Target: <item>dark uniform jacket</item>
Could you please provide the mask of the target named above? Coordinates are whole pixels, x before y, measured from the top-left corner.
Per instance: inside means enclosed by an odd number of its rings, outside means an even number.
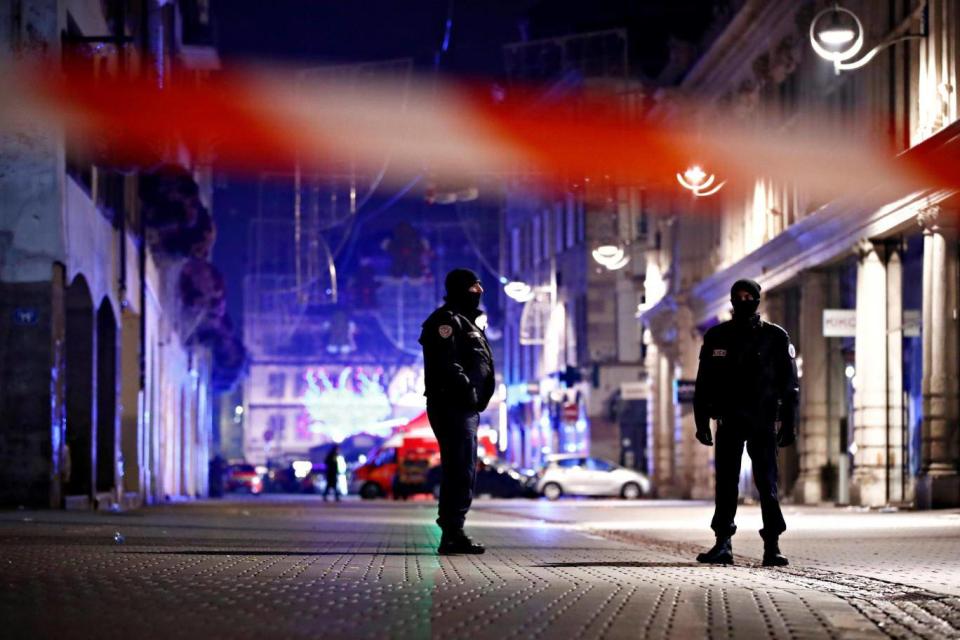
[[[484,332],[474,324],[479,312],[467,314],[445,304],[432,313],[423,324],[419,341],[423,348],[425,372],[425,394],[429,400],[459,406],[481,412],[486,408],[495,390],[494,366],[492,354]]]
[[[785,429],[794,429],[796,425],[799,396],[799,388],[794,349],[785,330],[777,325],[760,320],[759,315],[746,322],[728,321],[710,328],[704,337],[694,395],[695,422],[698,430],[709,430],[709,418],[730,419],[772,429],[775,422],[780,421]]]

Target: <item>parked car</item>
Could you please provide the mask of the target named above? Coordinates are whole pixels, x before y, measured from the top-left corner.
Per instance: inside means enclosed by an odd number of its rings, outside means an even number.
[[[575,454],[555,454],[548,457],[537,483],[537,492],[550,500],[555,500],[564,495],[589,496],[619,496],[626,499],[636,499],[650,494],[651,486],[648,478],[637,471],[625,468],[603,459]]]
[[[287,461],[268,461],[268,470],[264,478],[264,491],[268,493],[314,493],[318,490],[314,487],[314,477],[312,473],[312,463],[308,460],[295,459]]]
[[[510,498],[535,497],[539,495],[536,490],[536,478],[523,472],[504,461],[493,458],[483,458],[478,461],[478,466],[474,494],[478,496],[487,495],[496,498]],[[442,469],[439,465],[430,469],[427,476],[427,484],[435,497],[439,499],[439,491]]]
[[[263,487],[262,479],[252,464],[241,463],[231,465],[227,468],[225,482],[225,490],[228,492],[244,492],[256,495],[261,494]]]

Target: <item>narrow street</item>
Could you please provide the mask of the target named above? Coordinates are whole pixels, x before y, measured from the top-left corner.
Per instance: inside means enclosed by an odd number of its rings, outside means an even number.
[[[693,561],[695,552],[710,541],[710,507],[701,503],[597,501],[478,501],[467,529],[489,547],[485,556],[437,558],[433,500],[325,503],[315,497],[267,497],[173,504],[125,513],[104,513],[18,510],[0,513],[0,617],[7,638],[265,638],[369,637],[388,638],[731,638],[951,638],[960,637],[960,511],[881,513],[833,508],[788,507],[786,516],[791,529],[781,542],[792,566],[779,570],[759,568],[758,508],[742,507],[735,541],[736,566],[708,568]]]

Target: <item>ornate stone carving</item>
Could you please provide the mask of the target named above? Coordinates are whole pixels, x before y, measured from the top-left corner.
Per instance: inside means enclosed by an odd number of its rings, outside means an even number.
[[[801,61],[802,51],[799,38],[792,34],[783,38],[773,54],[770,72],[774,82],[781,83],[795,71]]]
[[[752,66],[757,86],[762,87],[770,83],[772,79],[771,74],[771,62],[769,53],[765,53],[754,59]]]
[[[877,252],[877,246],[870,240],[866,238],[861,238],[853,248],[853,253],[862,261],[872,253]]]
[[[752,79],[747,79],[740,84],[736,92],[734,102],[734,107],[736,115],[742,118],[750,115],[757,109],[759,102],[759,88],[756,81]]]
[[[924,234],[930,234],[938,232],[940,229],[942,220],[941,213],[941,207],[938,205],[933,205],[921,211],[917,216],[917,222],[922,228]]]

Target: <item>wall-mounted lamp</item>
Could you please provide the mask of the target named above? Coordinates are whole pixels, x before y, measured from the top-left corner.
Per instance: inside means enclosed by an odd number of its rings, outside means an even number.
[[[713,195],[720,191],[725,184],[725,181],[716,183],[716,176],[713,174],[707,175],[705,171],[698,165],[694,165],[686,170],[683,174],[677,173],[676,177],[681,186],[690,191],[697,197],[705,197]]]
[[[513,280],[504,284],[504,291],[507,296],[513,300],[520,303],[524,303],[532,300],[535,295],[533,288],[529,284],[517,280]]]
[[[820,12],[811,21],[809,35],[811,46],[818,55],[831,62],[837,75],[842,71],[857,69],[867,64],[882,50],[894,44],[908,40],[925,38],[927,34],[926,3],[924,2],[897,28],[884,40],[858,59],[854,60],[864,47],[864,31],[862,23],[853,12],[836,4]],[[921,20],[921,31],[918,35],[905,33],[913,21],[918,18]]]

